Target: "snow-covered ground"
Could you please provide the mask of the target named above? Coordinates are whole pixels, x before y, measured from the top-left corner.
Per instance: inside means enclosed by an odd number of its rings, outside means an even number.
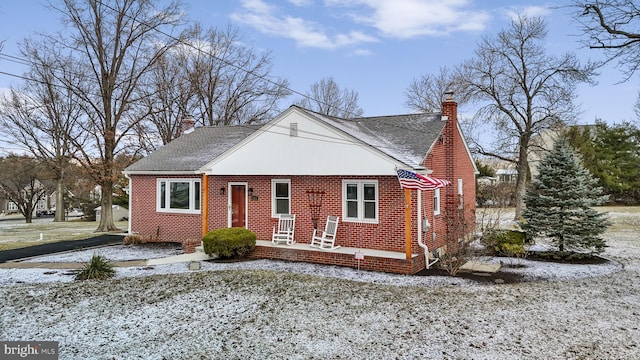
[[[185,263],[146,267],[118,268],[115,280],[74,282],[68,271],[40,269],[0,269],[0,340],[47,340],[60,342],[60,359],[403,359],[640,359],[640,241],[636,219],[629,226],[627,214],[613,219],[623,219],[623,226],[614,226],[606,235],[609,246],[604,255],[613,261],[600,265],[566,265],[520,260],[522,267],[502,270],[521,272],[529,279],[538,280],[516,284],[483,285],[459,278],[407,276],[359,271],[345,268],[264,260],[227,263],[202,262],[202,270],[190,271]],[[176,249],[113,246],[87,251],[53,255],[31,261],[87,261],[95,252],[115,261],[167,256],[176,254]]]

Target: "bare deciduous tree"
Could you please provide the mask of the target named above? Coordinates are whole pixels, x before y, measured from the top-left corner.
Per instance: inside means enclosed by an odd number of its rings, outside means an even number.
[[[520,17],[512,21],[511,26],[494,37],[485,37],[479,44],[475,52],[475,57],[463,63],[459,70],[463,88],[469,91],[470,99],[477,101],[481,105],[473,120],[492,124],[497,132],[497,137],[490,148],[484,148],[476,142],[477,152],[514,163],[517,171],[516,194],[516,218],[520,218],[523,207],[523,199],[528,181],[529,167],[528,156],[533,136],[559,124],[573,121],[577,111],[574,102],[576,84],[589,80],[592,73],[592,67],[581,65],[573,53],[568,53],[559,57],[547,55],[543,44],[547,33],[545,22],[540,18]]]
[[[164,145],[180,135],[180,124],[183,119],[190,117],[194,110],[195,97],[184,66],[186,62],[186,55],[182,52],[178,52],[176,48],[165,53],[154,65],[148,75],[146,81],[147,85],[143,88],[142,105],[146,114],[145,121],[140,122],[136,128],[137,137],[146,152],[154,150],[158,144]]]
[[[102,215],[96,231],[110,231],[119,230],[115,227],[112,211],[113,187],[121,171],[113,159],[123,148],[124,140],[140,120],[138,105],[141,82],[152,66],[175,43],[175,39],[163,35],[180,23],[182,11],[176,2],[169,3],[165,8],[157,9],[155,0],[111,0],[95,1],[63,0],[61,6],[51,6],[62,15],[66,28],[64,35],[44,36],[54,45],[68,52],[74,65],[83,68],[74,79],[66,79],[65,86],[73,93],[83,109],[84,120],[82,128],[90,137],[91,146],[77,143],[77,158],[101,187],[101,199]]]
[[[0,158],[0,192],[5,198],[13,203],[17,206],[18,210],[25,218],[27,223],[32,223],[33,214],[39,200],[43,199],[47,191],[46,186],[37,178],[43,176],[46,170],[39,161],[31,157],[11,154],[4,158]]]
[[[341,89],[331,76],[321,80],[311,85],[310,92],[303,98],[295,103],[304,108],[328,115],[344,118],[354,118],[361,117],[364,112],[362,108],[358,105],[358,93],[352,90],[346,89]]]
[[[270,76],[271,68],[271,59],[268,53],[258,54],[252,49],[243,44],[237,30],[230,27],[223,31],[215,29],[204,30],[201,25],[197,24],[184,31],[178,44],[164,54],[154,65],[145,80],[146,85],[144,100],[145,121],[140,123],[136,130],[142,143],[146,144],[146,150],[153,150],[159,142],[166,144],[178,136],[181,131],[181,121],[187,117],[204,126],[239,125],[265,122],[273,117],[278,111],[278,101],[289,94],[288,81],[281,79],[272,80]]]
[[[579,9],[574,17],[579,23],[586,38],[582,41],[590,48],[603,50],[606,56],[606,62],[617,60],[619,67],[623,68],[624,80],[628,80],[640,67],[640,4],[635,0],[576,0],[573,5]]]
[[[429,113],[436,112],[440,112],[445,92],[450,91],[456,94],[456,101],[460,105],[464,104],[467,100],[465,98],[466,92],[462,89],[454,71],[447,67],[440,67],[438,74],[428,74],[412,81],[405,93],[407,98],[406,104],[412,111]]]
[[[228,28],[224,31],[215,29],[203,30],[200,25],[194,25],[183,37],[183,42],[178,49],[177,56],[185,62],[187,80],[195,97],[195,107],[193,119],[205,126],[228,125],[239,125],[264,122],[272,118],[279,110],[277,106],[278,101],[289,94],[288,81],[284,79],[271,80],[271,59],[269,53],[258,53],[243,44],[236,29]]]
[[[50,170],[56,183],[56,212],[55,221],[65,221],[65,177],[74,149],[70,139],[75,139],[76,143],[81,144],[84,137],[78,125],[81,110],[75,100],[73,93],[63,87],[58,78],[67,76],[74,71],[69,64],[61,68],[52,67],[53,59],[62,60],[61,54],[51,55],[56,49],[46,49],[46,44],[38,44],[26,39],[21,49],[23,56],[30,59],[30,69],[25,77],[26,81],[20,89],[12,89],[9,95],[0,98],[0,122],[3,132],[11,142],[20,146],[29,152]],[[38,180],[45,180],[42,173]]]

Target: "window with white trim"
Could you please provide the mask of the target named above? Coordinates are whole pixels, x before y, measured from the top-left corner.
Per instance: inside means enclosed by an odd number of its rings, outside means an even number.
[[[440,188],[438,188],[434,190],[434,215],[440,215]]]
[[[374,180],[343,180],[342,184],[343,190],[343,221],[359,222],[378,223],[379,196],[378,195],[378,182]]]
[[[464,207],[463,190],[463,179],[458,179],[458,208],[461,209]]]
[[[291,181],[288,179],[273,179],[272,182],[272,216],[276,217],[280,214],[290,214],[291,196]]]
[[[157,179],[157,211],[163,212],[200,213],[200,191],[200,179]]]

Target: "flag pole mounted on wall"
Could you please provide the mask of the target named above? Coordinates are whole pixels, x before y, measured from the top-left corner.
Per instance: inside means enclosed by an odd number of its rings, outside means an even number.
[[[449,185],[449,181],[421,175],[411,171],[396,168],[396,171],[401,188],[404,189],[405,209],[405,246],[406,260],[410,260],[412,257],[412,251],[411,232],[412,234],[411,221],[412,212],[411,205],[411,190],[434,190]]]

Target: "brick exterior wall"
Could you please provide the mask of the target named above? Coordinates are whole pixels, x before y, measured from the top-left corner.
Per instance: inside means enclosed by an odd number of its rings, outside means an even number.
[[[254,199],[249,199],[247,209],[247,228],[257,234],[258,240],[270,240],[273,227],[277,225],[277,218],[271,216],[271,179],[289,179],[291,184],[291,213],[296,214],[295,241],[301,243],[309,243],[313,232],[310,204],[307,191],[325,191],[319,213],[318,229],[323,230],[328,215],[340,216],[337,237],[338,246],[400,252],[405,253],[404,195],[395,176],[371,177],[336,176],[282,176],[208,176],[208,200],[208,231],[228,226],[228,194],[220,195],[220,188],[228,189],[228,182],[246,183],[253,191]],[[446,245],[446,234],[451,230],[445,218],[446,214],[456,212],[459,204],[458,191],[458,178],[463,180],[463,213],[467,223],[465,231],[473,231],[475,224],[475,178],[473,161],[469,157],[457,127],[457,104],[450,100],[443,102],[443,115],[448,116],[448,122],[440,138],[422,164],[432,171],[431,176],[451,181],[451,185],[441,189],[441,215],[433,216],[433,191],[422,191],[422,214],[430,219],[432,227],[422,235],[431,251]],[[201,238],[203,222],[200,214],[179,214],[156,211],[156,176],[142,175],[131,175],[131,230],[143,236],[145,240],[183,243],[186,251],[191,251]],[[342,179],[359,180],[378,180],[378,224],[344,221],[342,214]],[[412,274],[425,268],[424,251],[417,243],[417,191],[412,191],[411,202],[412,254],[416,255],[410,261],[368,257],[360,263],[360,269],[408,274]],[[257,258],[279,259],[358,267],[353,255],[340,254],[323,251],[297,251],[289,249],[258,247],[250,256]],[[195,178],[191,176],[162,176],[162,178]]]
[[[145,241],[160,242],[177,242],[182,243],[191,242],[195,239],[201,239],[201,225],[202,223],[200,214],[186,214],[162,212],[156,212],[156,176],[137,175],[131,177],[131,182],[130,186],[132,190],[130,201],[131,211],[131,218],[129,219],[132,232],[140,234]],[[160,176],[163,178],[199,178],[199,176]]]
[[[257,259],[273,259],[321,264],[342,266],[354,268],[360,268],[361,270],[376,271],[404,274],[414,274],[425,269],[425,259],[423,255],[415,256],[410,260],[383,258],[379,257],[367,256],[358,263],[353,254],[344,254],[328,251],[300,250],[289,249],[281,247],[256,247],[254,251],[249,256]]]

